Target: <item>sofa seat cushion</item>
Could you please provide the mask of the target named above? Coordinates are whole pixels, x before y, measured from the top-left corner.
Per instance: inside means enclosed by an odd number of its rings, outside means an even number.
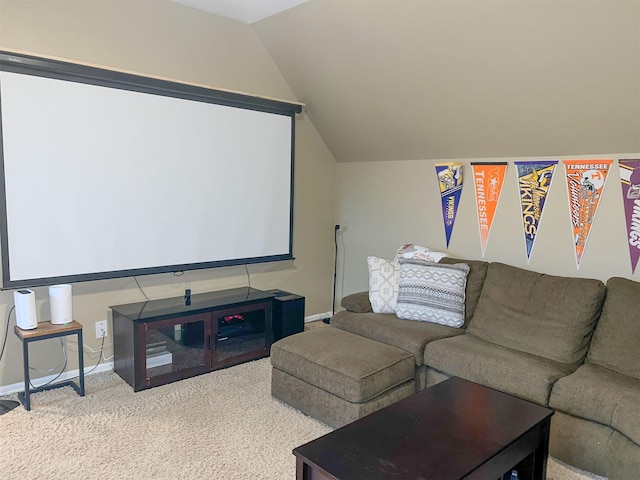
[[[617,372],[640,380],[640,314],[640,283],[619,277],[613,277],[607,281],[607,296],[602,309],[602,313],[598,322],[588,354],[588,362],[595,363]]]
[[[415,365],[413,355],[401,349],[331,327],[312,330],[286,337],[274,343],[271,348],[271,363],[273,367],[355,404],[365,402],[403,383],[414,379]]]
[[[425,347],[424,362],[427,366],[453,376],[457,376],[516,396],[546,406],[548,402],[552,386],[559,379],[575,371],[576,367],[496,345],[467,333],[463,335],[431,342]]]
[[[428,322],[399,319],[396,315],[370,313],[362,314],[355,314],[351,312],[341,311],[332,317],[331,326],[399,348],[411,353],[414,357],[415,365],[419,366],[423,364],[424,348],[427,343],[435,340],[463,334],[464,330],[448,326]]]
[[[612,427],[640,445],[640,381],[619,374],[613,371],[598,365],[587,363],[579,368],[576,372],[557,381],[552,390],[549,405],[550,407],[581,418],[597,422]]]
[[[546,275],[499,263],[491,263],[488,268],[487,275],[478,304],[467,331],[477,337],[502,346],[568,364],[578,364],[583,361],[605,297],[605,285],[599,280]]]

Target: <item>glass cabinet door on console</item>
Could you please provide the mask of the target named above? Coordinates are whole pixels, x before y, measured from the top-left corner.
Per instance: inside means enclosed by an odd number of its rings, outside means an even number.
[[[140,371],[136,378],[144,379],[144,387],[151,387],[209,371],[211,367],[211,358],[209,348],[209,339],[211,335],[211,313],[204,313],[163,320],[146,322],[138,324],[138,354],[145,357],[139,358],[138,367]]]
[[[268,355],[273,338],[271,302],[263,302],[228,309],[216,310],[212,312],[212,368],[221,368]]]

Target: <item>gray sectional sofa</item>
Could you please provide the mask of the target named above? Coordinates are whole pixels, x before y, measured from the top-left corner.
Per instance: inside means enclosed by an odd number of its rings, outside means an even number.
[[[345,310],[335,315],[322,335],[309,331],[277,341],[272,348],[272,395],[333,426],[339,426],[452,376],[458,376],[554,409],[550,439],[550,454],[571,465],[616,480],[640,480],[640,283],[621,278],[611,278],[606,285],[597,280],[546,275],[503,264],[445,258],[440,263],[466,263],[471,268],[467,278],[465,304],[465,324],[460,329],[423,321],[402,320],[393,315],[372,313],[367,292],[350,295],[341,300]],[[406,370],[409,360],[413,363],[413,372]]]

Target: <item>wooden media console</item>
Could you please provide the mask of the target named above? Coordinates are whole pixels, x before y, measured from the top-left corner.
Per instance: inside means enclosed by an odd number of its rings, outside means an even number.
[[[114,356],[114,371],[137,391],[268,356],[271,344],[286,332],[286,335],[302,331],[304,322],[304,297],[277,290],[263,291],[246,287],[227,290],[109,307],[113,312]],[[283,300],[297,307],[289,310],[296,313],[285,318],[279,314]],[[278,317],[274,319],[274,306]]]

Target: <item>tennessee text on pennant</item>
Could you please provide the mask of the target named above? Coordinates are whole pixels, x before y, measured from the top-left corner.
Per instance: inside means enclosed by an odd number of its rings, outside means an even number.
[[[632,273],[634,272],[640,257],[640,159],[620,159],[619,163],[623,197],[623,201],[627,228],[627,234],[630,256]]]
[[[567,182],[571,224],[572,228],[577,270],[579,268],[595,217],[600,199],[602,195],[612,160],[565,160],[564,163]]]
[[[462,191],[463,181],[463,164],[459,162],[444,163],[435,164],[437,174],[440,188],[443,216],[445,231],[447,248],[448,248]]]
[[[495,213],[500,196],[507,168],[507,162],[494,163],[475,162],[471,163],[472,167],[476,199],[478,220],[481,244],[482,258],[485,256],[486,247]]]
[[[531,254],[540,225],[542,215],[546,199],[552,180],[557,161],[532,161],[528,162],[515,162],[518,182],[523,224],[525,244],[527,257],[527,262],[529,262]]]

